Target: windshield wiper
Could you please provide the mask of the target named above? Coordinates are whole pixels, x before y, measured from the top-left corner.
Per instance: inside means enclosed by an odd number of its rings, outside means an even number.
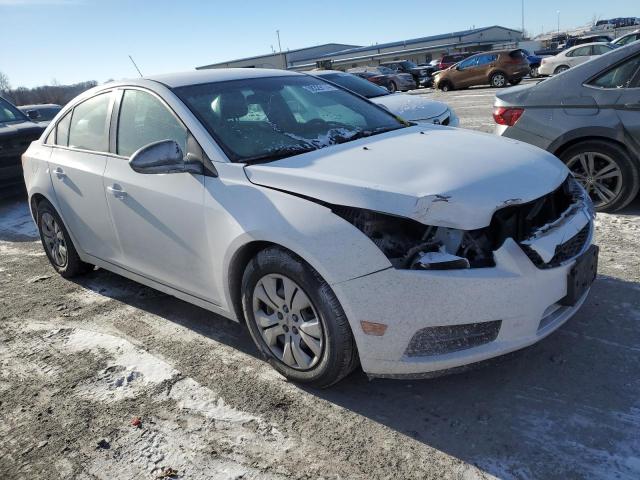
[[[263,154],[247,157],[238,161],[249,164],[265,163],[296,155],[312,151],[318,149],[315,147],[301,147],[299,148],[285,147],[283,148],[275,149]]]

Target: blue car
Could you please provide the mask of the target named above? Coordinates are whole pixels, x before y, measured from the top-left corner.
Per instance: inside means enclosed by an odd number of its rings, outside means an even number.
[[[527,59],[530,65],[530,78],[536,78],[539,76],[538,71],[538,67],[539,69],[541,63],[542,57],[534,54],[528,51],[529,50],[522,49],[523,53],[527,56]]]

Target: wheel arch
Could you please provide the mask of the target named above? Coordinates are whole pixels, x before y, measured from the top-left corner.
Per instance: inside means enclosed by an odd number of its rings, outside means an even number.
[[[616,136],[610,135],[606,132],[591,132],[589,133],[576,133],[567,138],[562,138],[553,143],[549,149],[554,155],[560,158],[565,151],[578,144],[588,141],[601,141],[607,143],[613,144],[624,149],[636,163],[640,163],[637,153],[629,148],[627,142],[620,138],[616,138]]]

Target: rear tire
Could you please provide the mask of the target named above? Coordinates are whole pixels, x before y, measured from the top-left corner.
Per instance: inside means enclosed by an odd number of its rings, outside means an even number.
[[[554,71],[554,75],[557,75],[564,72],[565,71],[569,70],[569,67],[565,65],[560,65],[562,66],[558,66]]]
[[[561,159],[573,173],[576,178],[587,190],[598,212],[612,212],[622,209],[636,197],[640,188],[640,173],[638,163],[632,159],[624,148],[614,143],[598,140],[588,140],[572,146],[560,154]]]
[[[346,316],[330,286],[315,270],[300,258],[285,250],[275,247],[260,251],[249,263],[242,278],[242,303],[247,326],[254,342],[269,364],[289,380],[319,388],[326,388],[341,380],[354,370],[358,364],[357,348]]]
[[[491,75],[490,79],[490,83],[491,87],[496,88],[502,88],[506,86],[508,82],[505,74],[501,72],[496,72]]]
[[[395,83],[396,82],[391,81],[388,87],[387,87],[390,93],[394,93],[398,91],[397,86]]]
[[[37,224],[43,246],[46,254],[53,268],[64,278],[69,278],[84,274],[94,269],[93,265],[83,262],[80,258],[68,232],[62,220],[52,205],[46,200],[42,200],[38,203],[37,210]]]

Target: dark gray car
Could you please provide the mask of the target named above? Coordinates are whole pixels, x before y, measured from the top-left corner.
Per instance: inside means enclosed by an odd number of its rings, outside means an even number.
[[[537,84],[519,86],[497,93],[493,117],[498,124],[496,134],[530,143],[557,155],[572,171],[577,179],[585,186],[599,211],[614,211],[622,208],[635,198],[640,188],[640,41],[612,51]]]

